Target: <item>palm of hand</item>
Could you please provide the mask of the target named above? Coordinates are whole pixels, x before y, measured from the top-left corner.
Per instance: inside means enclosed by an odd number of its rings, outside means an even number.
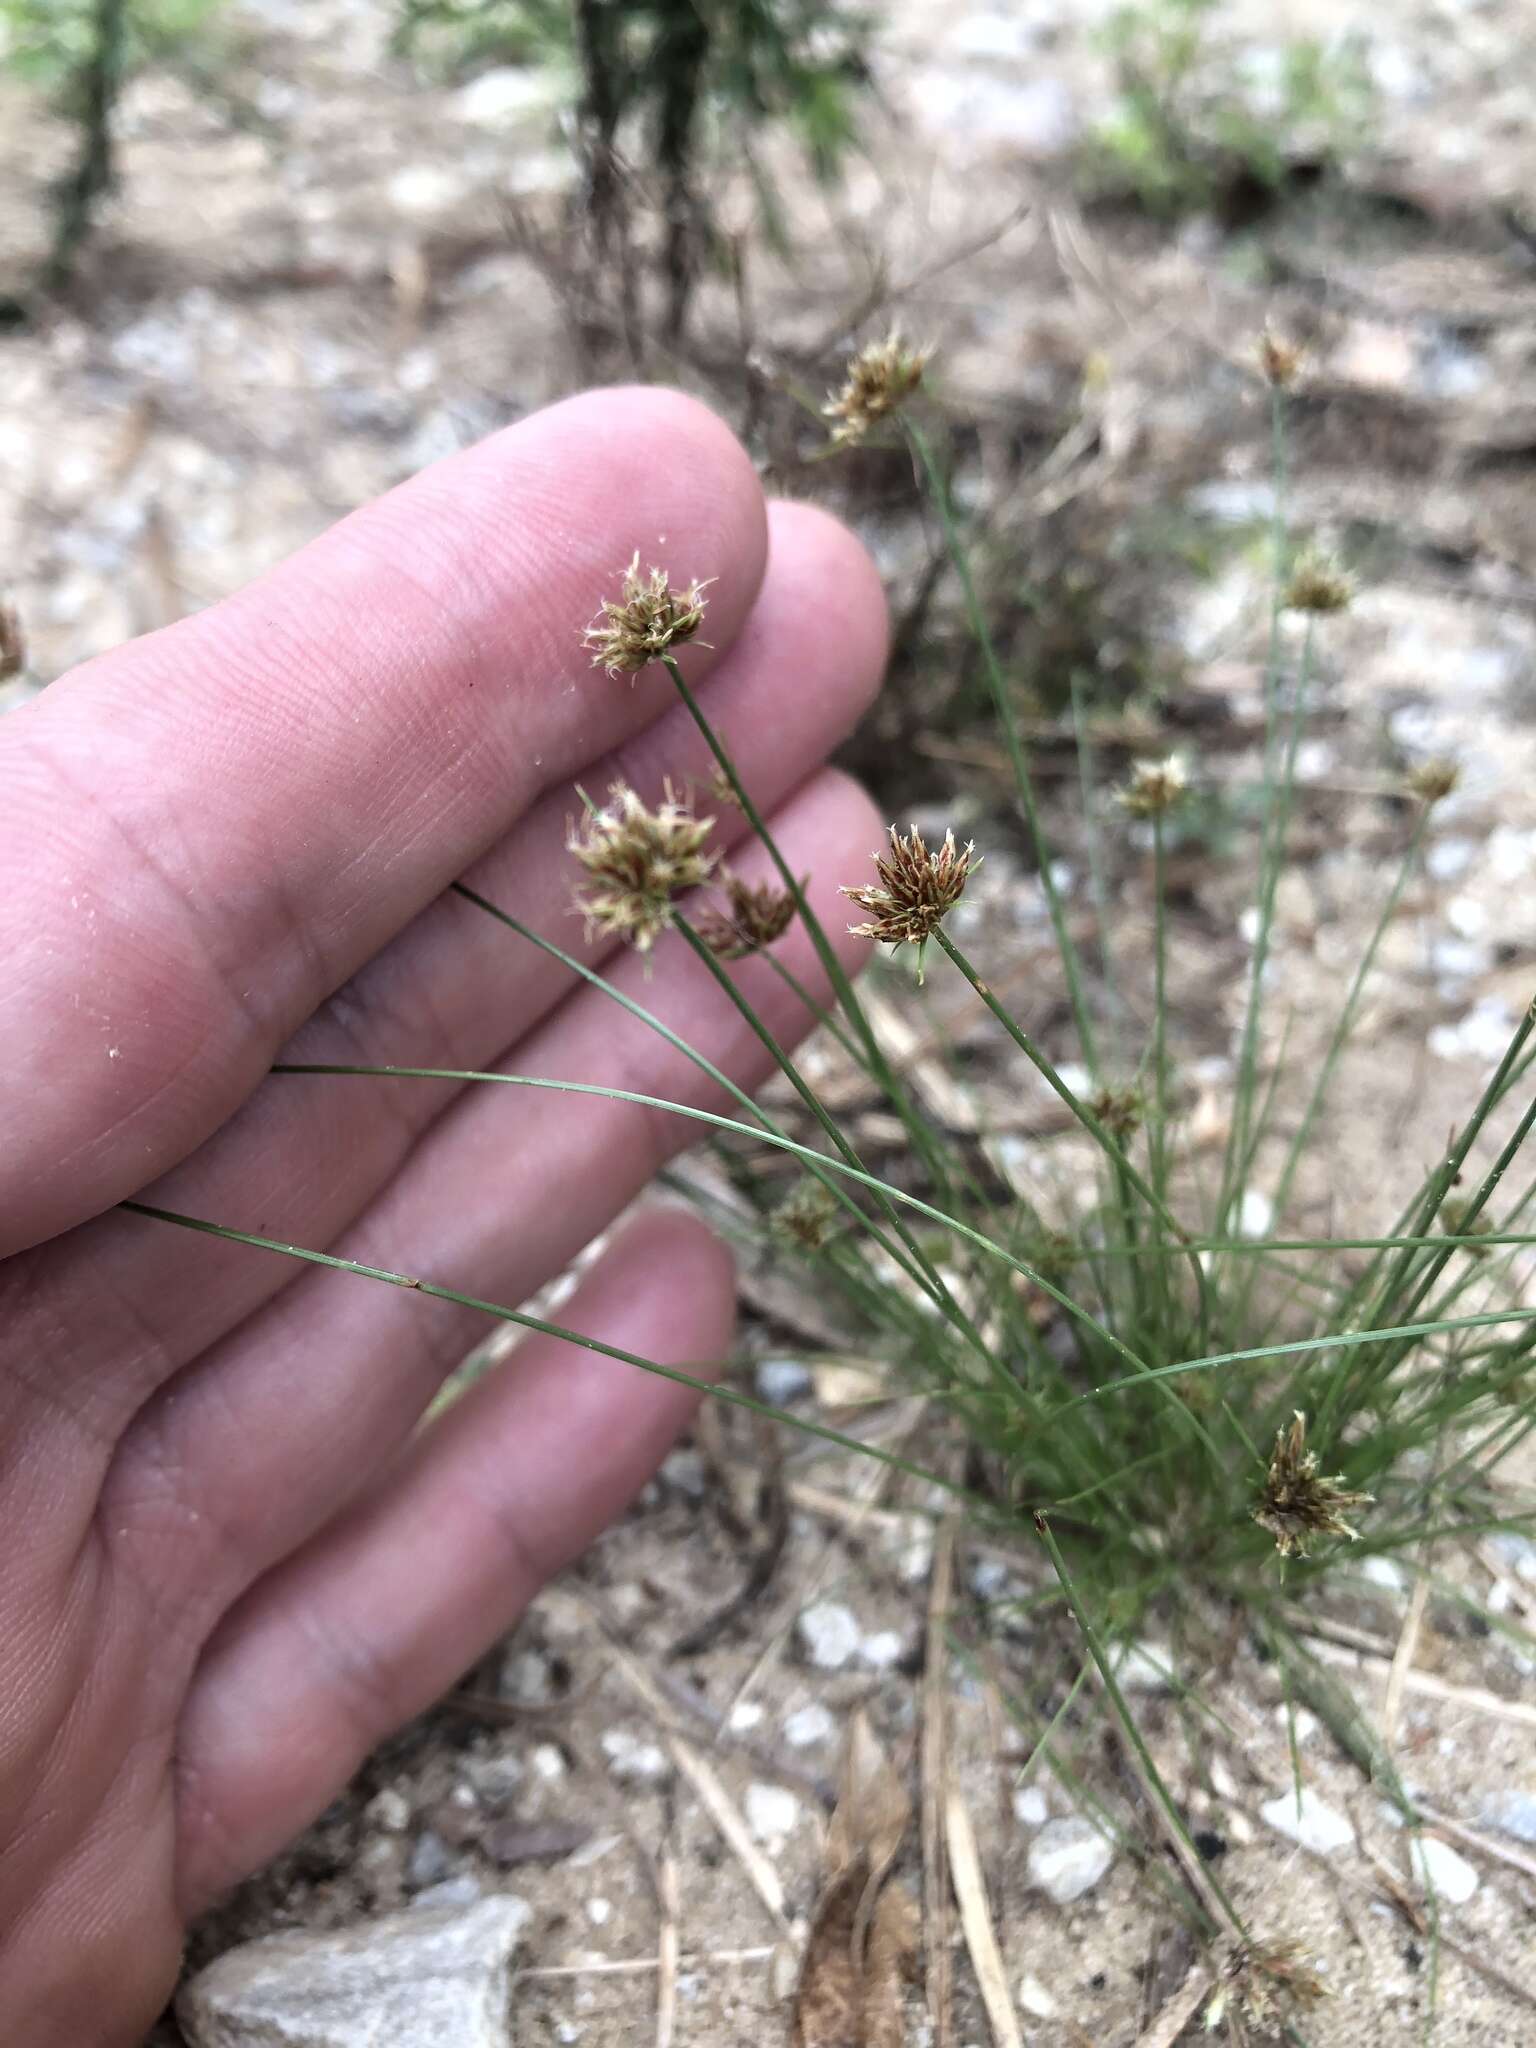
[[[627,1105],[548,1092],[268,1074],[277,1059],[512,1069],[719,1106],[696,1066],[446,888],[456,876],[575,951],[564,840],[573,787],[706,777],[705,749],[659,671],[617,683],[587,667],[577,629],[634,549],[715,583],[705,652],[689,652],[711,716],[833,929],[833,885],[865,861],[876,820],[848,783],[818,768],[876,685],[884,616],[872,571],[846,533],[808,508],[765,506],[743,453],[699,407],[661,393],[607,392],[561,406],[420,477],[218,609],[76,672],[0,728],[6,867],[0,1168],[0,1919],[0,2035],[45,2048],[105,2048],[139,2039],[173,1982],[185,1918],[272,1853],[326,1803],[377,1739],[441,1691],[635,1492],[690,1411],[686,1391],[542,1338],[423,1433],[415,1425],[475,1328],[459,1311],[115,1211],[127,1196],[516,1302],[562,1266],[640,1190],[688,1127]],[[623,1231],[564,1313],[572,1327],[668,1364],[709,1363],[729,1344],[730,1262],[695,1220],[655,1211]],[[603,967],[744,1086],[763,1078],[762,1050],[676,939],[661,941],[649,982],[632,955]],[[782,1041],[806,1021],[762,962],[735,969]],[[782,956],[820,992],[805,936],[792,928]],[[760,849],[741,850],[740,872],[761,881]]]

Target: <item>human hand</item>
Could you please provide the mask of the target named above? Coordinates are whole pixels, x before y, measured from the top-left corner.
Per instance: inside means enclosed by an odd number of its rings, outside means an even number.
[[[721,1107],[696,1067],[608,999],[447,889],[459,876],[542,934],[596,962],[570,914],[573,787],[705,778],[707,751],[661,669],[616,681],[588,665],[579,630],[632,552],[713,583],[706,638],[682,659],[754,796],[835,933],[835,882],[862,869],[879,824],[859,792],[819,766],[874,691],[885,653],[880,587],[857,543],[820,512],[764,501],[745,455],[711,414],[674,394],[612,390],[567,402],[423,474],[221,606],[83,667],[0,724],[0,958],[0,1880],[0,2036],[39,2048],[105,2048],[139,2039],[174,1982],[185,1920],[275,1851],[325,1805],[379,1739],[441,1692],[635,1493],[691,1411],[689,1391],[570,1345],[536,1337],[419,1436],[415,1425],[477,1328],[467,1311],[123,1213],[128,1197],[517,1303],[571,1259],[690,1137],[686,1121],[597,1098],[427,1081],[270,1076],[275,1060],[514,1069]],[[656,1211],[623,1232],[564,1313],[584,1334],[675,1366],[717,1361],[728,1345],[734,1296],[728,1257],[696,1220]],[[676,934],[604,968],[746,1088],[764,1079],[767,1056]],[[783,1042],[808,1021],[762,961],[733,969]],[[815,960],[797,923],[778,950],[820,996]],[[741,840],[740,814],[723,808],[717,836]],[[758,847],[740,871],[768,878]]]

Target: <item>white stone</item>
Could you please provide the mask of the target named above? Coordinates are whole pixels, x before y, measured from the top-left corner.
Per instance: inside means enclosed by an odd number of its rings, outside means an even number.
[[[1250,1188],[1244,1191],[1239,1211],[1238,1230],[1240,1235],[1248,1239],[1261,1239],[1271,1231],[1274,1215],[1273,1204],[1269,1197],[1260,1190]]]
[[[1416,1872],[1427,1891],[1432,1891],[1438,1901],[1455,1906],[1466,1904],[1478,1890],[1481,1878],[1474,1866],[1449,1845],[1432,1836],[1422,1836],[1413,1843],[1413,1860]]]
[[[1044,1792],[1037,1786],[1028,1786],[1016,1790],[1013,1795],[1012,1806],[1015,1818],[1021,1825],[1033,1828],[1042,1826],[1049,1819],[1049,1809]]]
[[[811,1663],[821,1669],[834,1670],[845,1668],[858,1655],[863,1643],[863,1631],[857,1618],[847,1606],[826,1600],[801,1611],[797,1623],[798,1633]]]
[[[777,1406],[784,1406],[807,1395],[812,1389],[814,1384],[811,1372],[800,1360],[791,1358],[770,1358],[759,1361],[755,1374],[755,1387],[760,1398]]]
[[[393,1787],[385,1787],[369,1801],[363,1812],[363,1820],[386,1833],[401,1833],[408,1827],[411,1817],[410,1803],[399,1790]]]
[[[382,2048],[443,2048],[507,2048],[507,1975],[510,1959],[531,1911],[524,1900],[506,1895],[486,1898],[462,1910],[413,1910],[333,1932],[277,1934],[230,1950],[182,1988],[176,2014],[190,2048]]]
[[[549,1659],[536,1649],[512,1649],[503,1660],[500,1676],[502,1694],[515,1703],[534,1705],[547,1705],[553,1697],[553,1677]]]
[[[1305,1786],[1302,1790],[1299,1809],[1294,1786],[1277,1798],[1262,1805],[1260,1811],[1267,1824],[1278,1833],[1301,1846],[1325,1854],[1355,1842],[1354,1830],[1347,1818]]]
[[[542,108],[549,103],[549,86],[546,74],[539,68],[506,66],[482,72],[456,94],[454,104],[459,115],[466,121],[498,126],[512,117]]]
[[[536,1746],[531,1755],[531,1765],[535,1774],[546,1781],[554,1781],[564,1776],[567,1768],[564,1756],[555,1744],[545,1743]]]
[[[586,1913],[594,1925],[603,1926],[610,1920],[612,1913],[612,1903],[605,1897],[597,1896],[587,1900]]]
[[[1115,1676],[1124,1690],[1153,1693],[1171,1690],[1173,1685],[1173,1659],[1169,1646],[1164,1642],[1151,1640],[1129,1645],[1120,1653],[1115,1666]]]
[[[785,1740],[794,1748],[806,1748],[828,1740],[835,1732],[836,1724],[830,1711],[819,1702],[813,1702],[787,1715],[783,1729]]]
[[[758,1782],[748,1786],[744,1806],[748,1826],[755,1838],[765,1843],[782,1842],[793,1830],[800,1816],[800,1802],[786,1788],[773,1784]]]
[[[1400,1565],[1390,1558],[1380,1555],[1370,1555],[1360,1561],[1357,1570],[1360,1577],[1380,1590],[1399,1594],[1405,1589],[1406,1581],[1405,1575]]]
[[[474,1873],[461,1872],[426,1887],[415,1895],[410,1902],[412,1911],[459,1909],[474,1905],[484,1896],[484,1885]]]
[[[1027,1865],[1030,1881],[1058,1905],[1066,1905],[1084,1895],[1102,1880],[1115,1860],[1114,1843],[1089,1821],[1077,1816],[1046,1822],[1029,1846]]]
[[[1027,1975],[1021,1979],[1017,1988],[1017,2001],[1021,2010],[1030,2016],[1046,2019],[1056,2016],[1058,2009],[1056,2002],[1044,1985],[1035,1977]]]
[[[656,1783],[668,1778],[671,1770],[669,1759],[659,1746],[621,1728],[604,1731],[600,1743],[608,1759],[611,1774],[620,1781],[639,1783]]]
[[[740,1700],[733,1705],[729,1718],[729,1729],[736,1733],[746,1733],[759,1726],[764,1719],[765,1709],[760,1703],[749,1700]]]
[[[859,1648],[860,1661],[871,1668],[879,1670],[891,1669],[900,1661],[906,1646],[905,1639],[900,1632],[893,1630],[873,1632],[863,1639]]]
[[[1536,1793],[1510,1789],[1502,1792],[1484,1806],[1482,1813],[1483,1824],[1527,1844],[1536,1845]]]

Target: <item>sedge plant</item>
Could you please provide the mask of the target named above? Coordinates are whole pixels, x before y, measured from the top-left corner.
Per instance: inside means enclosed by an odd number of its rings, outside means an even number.
[[[738,805],[775,875],[754,889],[720,866],[700,798],[669,786],[657,808],[621,785],[571,829],[573,896],[590,926],[642,950],[675,927],[768,1050],[789,1092],[772,1111],[738,1089],[634,998],[482,896],[460,889],[518,944],[540,947],[686,1052],[720,1088],[728,1107],[711,1111],[581,1083],[502,1073],[452,1078],[642,1100],[687,1120],[734,1166],[764,1242],[842,1300],[897,1384],[925,1391],[936,1437],[948,1429],[978,1450],[961,1485],[940,1445],[899,1455],[800,1415],[780,1418],[839,1449],[893,1463],[1036,1556],[1032,1615],[1055,1613],[1076,1633],[1078,1676],[1056,1722],[1089,1685],[1106,1701],[1185,1871],[1195,1923],[1225,1942],[1208,2018],[1240,2034],[1278,2014],[1292,2029],[1319,1991],[1308,1961],[1276,1930],[1251,1928],[1197,1855],[1118,1680],[1119,1660],[1151,1624],[1172,1643],[1209,1642],[1235,1616],[1279,1667],[1289,1699],[1310,1702],[1417,1822],[1388,1757],[1307,1649],[1305,1617],[1341,1560],[1392,1556],[1411,1570],[1439,1570],[1448,1545],[1529,1519],[1533,1503],[1503,1477],[1512,1453],[1536,1431],[1536,1317],[1517,1281],[1536,1239],[1536,1176],[1521,1167],[1536,1111],[1536,1008],[1527,1008],[1463,1118],[1397,1213],[1351,1235],[1316,1235],[1291,1224],[1386,934],[1419,868],[1431,812],[1456,786],[1451,764],[1426,763],[1401,792],[1412,819],[1321,1053],[1298,1072],[1268,1071],[1276,1037],[1273,946],[1309,691],[1351,580],[1327,558],[1293,549],[1284,514],[1288,390],[1300,370],[1296,350],[1265,335],[1255,362],[1272,410],[1277,507],[1254,922],[1219,1170],[1196,1159],[1170,989],[1169,848],[1191,780],[1180,757],[1139,761],[1093,827],[1141,848],[1152,957],[1133,1002],[1121,938],[1085,949],[1063,898],[1045,816],[936,438],[920,418],[928,358],[894,335],[859,353],[825,408],[831,449],[904,436],[976,642],[1012,773],[1016,824],[995,823],[1035,861],[1058,959],[1071,1043],[1045,1046],[970,955],[955,918],[980,863],[976,847],[894,826],[870,873],[841,879],[859,930],[986,1013],[999,1053],[1068,1115],[1074,1169],[1055,1177],[1045,1145],[1024,1186],[1006,1191],[927,1110],[887,1046],[674,654],[707,627],[708,587],[635,559],[585,631],[599,689],[660,663],[714,756],[708,802]],[[903,1133],[899,1167],[883,1171],[758,1014],[731,969],[746,956],[766,958],[798,920],[826,976],[823,1034]],[[457,1301],[437,1283],[247,1236],[243,1241]],[[433,1069],[331,1067],[293,1071],[447,1078]],[[569,1335],[514,1305],[475,1304],[506,1321]],[[1274,1225],[1253,1235],[1247,1221],[1259,1182]],[[721,1397],[752,1409],[767,1407],[726,1378]],[[1070,1772],[1054,1721],[1039,1741]]]

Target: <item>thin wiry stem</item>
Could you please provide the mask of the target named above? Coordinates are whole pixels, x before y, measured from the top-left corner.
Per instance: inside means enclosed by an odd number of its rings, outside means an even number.
[[[948,1167],[942,1150],[890,1065],[859,1002],[854,987],[811,904],[802,883],[789,866],[675,659],[664,653],[661,661],[727,782],[743,814],[775,866],[785,889],[789,892],[832,990],[863,1046],[866,1059],[924,1159],[936,1185],[943,1189],[948,1183]]]
[[[1003,1028],[1077,1120],[1121,1171],[1167,1229],[1178,1239],[1182,1249],[1188,1252],[1187,1233],[1088,1106],[1073,1092],[1053,1064],[1002,1005],[940,925],[934,934],[935,940]],[[1200,1307],[1200,1327],[1203,1340],[1209,1328],[1210,1305],[1207,1278],[1198,1255],[1188,1253]]]
[[[1080,963],[1053,868],[1052,853],[1041,816],[1015,710],[998,658],[987,619],[976,590],[968,553],[956,521],[948,486],[930,444],[919,426],[906,417],[903,428],[924,475],[938,515],[947,550],[960,585],[968,622],[980,654],[988,688],[1004,735],[1020,807],[1029,835],[1067,985],[1074,1021],[1087,1066],[1097,1079],[1098,1059],[1095,1037],[1082,979]]]
[[[996,1507],[957,1482],[891,1452],[753,1397],[729,1385],[667,1366],[524,1311],[393,1270],[380,1268],[128,1199],[119,1205],[124,1212],[448,1302],[539,1334],[564,1341],[793,1428],[803,1434],[869,1458],[954,1496],[990,1519],[996,1519]]]

